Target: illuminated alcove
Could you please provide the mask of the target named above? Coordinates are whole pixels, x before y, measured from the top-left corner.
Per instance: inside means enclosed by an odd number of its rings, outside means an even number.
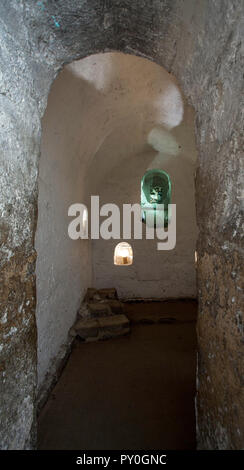
[[[156,219],[158,225],[167,227],[170,219],[169,209],[169,205],[171,202],[171,181],[169,175],[164,171],[160,169],[149,169],[144,175],[141,181],[141,197],[142,217],[142,221],[148,225],[156,227]]]
[[[114,264],[117,265],[121,265],[125,266],[128,265],[132,265],[133,261],[133,251],[131,245],[126,242],[122,242],[118,244],[117,244],[114,251]]]

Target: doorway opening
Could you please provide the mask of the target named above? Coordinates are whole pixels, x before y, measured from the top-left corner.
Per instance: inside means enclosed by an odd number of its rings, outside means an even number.
[[[128,395],[133,381],[133,394],[140,387],[144,390],[134,418],[139,427],[143,398],[150,392],[153,399],[155,393],[168,387],[172,378],[156,381],[159,369],[171,364],[176,378],[180,371],[180,355],[186,361],[181,387],[183,395],[188,389],[194,419],[195,347],[196,281],[194,256],[196,239],[195,195],[194,180],[196,161],[193,109],[185,103],[176,80],[161,67],[145,59],[120,53],[105,53],[91,56],[72,63],[64,68],[52,86],[43,123],[42,152],[40,161],[38,219],[36,238],[37,262],[37,302],[39,403],[43,404],[53,388],[58,372],[66,362],[72,345],[75,347],[60,380],[72,381],[71,375],[65,375],[82,354],[96,355],[96,365],[100,354],[117,358],[120,372],[113,386],[119,390],[122,375],[128,387],[124,391],[127,412],[132,405]],[[117,240],[89,239],[70,240],[68,236],[68,207],[79,201],[89,207],[90,195],[98,195],[102,204],[114,203],[120,208],[127,203],[141,203],[141,181],[143,174],[143,188],[145,194],[149,175],[155,172],[163,176],[162,186],[156,185],[163,194],[162,200],[167,206],[171,201],[177,205],[177,242],[174,250],[159,252],[154,240],[147,240],[144,235],[141,240],[124,240],[121,235]],[[78,311],[80,321],[93,328],[112,328],[111,319],[101,320],[105,316],[127,315],[130,322],[130,335],[98,343],[82,344],[69,333],[77,320]],[[121,247],[121,243],[134,249],[126,255],[128,268],[120,270],[113,259],[115,244]],[[80,407],[80,418],[100,393],[100,380],[95,380],[96,369],[91,367],[96,388],[83,397],[87,405]],[[99,430],[105,421],[107,402],[97,400]],[[118,299],[106,299],[106,307],[101,291],[115,287]],[[49,400],[42,412],[40,422],[40,436],[45,428],[43,417],[52,412]],[[135,445],[132,436],[136,428],[126,419],[122,426],[131,437],[130,446]],[[132,362],[129,371],[121,358],[128,360],[131,354],[137,361],[141,375],[136,375],[136,362]],[[87,380],[85,387],[89,387],[89,372],[83,362],[82,374]],[[96,291],[92,300],[85,297],[88,287]],[[154,376],[149,379],[146,374],[155,361]],[[163,405],[158,412],[160,419],[170,420],[170,416],[164,416]],[[194,432],[184,446],[194,447]],[[101,375],[112,373],[108,363]],[[171,333],[171,347],[164,339]],[[155,417],[155,407],[151,412],[151,424]],[[175,400],[171,407],[178,413]],[[191,365],[187,372],[188,353]],[[49,444],[41,439],[40,446]],[[178,435],[176,425],[172,435]],[[115,259],[122,257],[115,251]],[[109,434],[115,424],[111,423]],[[150,407],[149,402],[145,401],[145,406]],[[146,373],[141,374],[144,366]],[[105,440],[100,446],[107,445]],[[87,402],[89,394],[91,402]]]

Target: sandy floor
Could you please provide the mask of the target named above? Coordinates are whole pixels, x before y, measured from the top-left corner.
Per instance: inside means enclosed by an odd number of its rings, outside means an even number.
[[[54,449],[105,450],[116,449],[120,450],[159,449],[195,449],[195,424],[194,407],[196,356],[196,337],[195,330],[196,308],[195,302],[140,303],[126,304],[126,312],[132,321],[131,332],[128,336],[96,343],[84,344],[76,341],[73,351],[59,381],[42,411],[39,420],[39,449]]]

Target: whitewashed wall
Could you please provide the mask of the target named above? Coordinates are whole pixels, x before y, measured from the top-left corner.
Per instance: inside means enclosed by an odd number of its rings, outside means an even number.
[[[72,241],[68,236],[67,230],[70,219],[68,215],[68,207],[73,203],[85,199],[84,183],[86,171],[84,163],[79,154],[81,121],[83,117],[79,91],[80,82],[73,79],[71,74],[64,70],[57,78],[51,90],[45,115],[43,121],[43,127],[42,148],[40,162],[39,183],[38,220],[36,235],[37,265],[36,269],[37,283],[37,317],[38,339],[38,369],[39,389],[44,382],[49,383],[67,349],[68,331],[74,322],[77,311],[86,289],[91,283],[91,260],[88,240],[82,240]]]
[[[115,286],[122,298],[135,297],[160,298],[196,297],[196,287],[194,255],[196,239],[194,180],[196,161],[196,153],[194,135],[194,114],[192,108],[183,103],[177,84],[172,76],[159,66],[143,59],[119,54],[112,55],[109,71],[111,79],[103,90],[104,113],[110,118],[110,128],[106,133],[102,142],[89,166],[88,177],[91,193],[99,195],[101,204],[112,202],[118,204],[122,212],[122,203],[140,203],[140,180],[148,168],[161,168],[169,173],[172,181],[172,202],[177,204],[177,244],[173,251],[158,251],[155,240],[131,240],[134,253],[134,262],[132,266],[113,266],[113,252],[118,240],[92,240],[93,285],[97,287]],[[97,69],[101,72],[102,60],[98,57],[93,62],[94,77]],[[104,76],[108,68],[104,67]]]

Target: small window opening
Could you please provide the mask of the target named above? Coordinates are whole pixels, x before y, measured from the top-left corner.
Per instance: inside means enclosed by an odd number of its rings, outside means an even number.
[[[115,247],[114,256],[114,264],[117,265],[131,265],[133,262],[133,251],[131,245],[125,242],[121,242]]]

